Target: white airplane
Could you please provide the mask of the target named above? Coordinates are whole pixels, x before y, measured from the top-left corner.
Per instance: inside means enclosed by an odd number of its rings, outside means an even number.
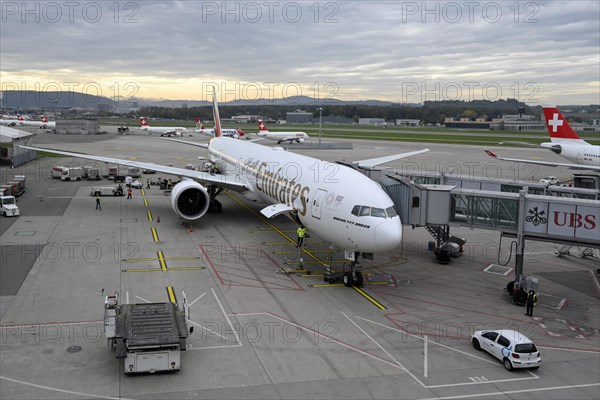
[[[46,117],[42,116],[40,121],[32,120],[28,120],[20,114],[17,114],[17,120],[9,120],[15,124],[8,124],[8,126],[33,126],[41,128],[39,129],[56,128],[56,121],[48,121]]]
[[[580,138],[570,126],[568,122],[560,112],[555,105],[544,105],[543,107],[546,123],[550,136],[551,142],[546,142],[536,145],[519,142],[505,142],[505,143],[525,145],[531,147],[540,147],[548,149],[574,163],[564,163],[537,161],[522,159],[516,159],[499,157],[489,150],[483,150],[490,156],[500,160],[550,166],[554,167],[558,166],[576,170],[585,170],[600,171],[600,146],[596,145],[592,145]]]
[[[272,132],[268,130],[262,120],[258,120],[259,131],[257,135],[263,137],[267,139],[274,140],[279,144],[283,142],[294,142],[294,141],[298,143],[302,142],[309,137],[305,132]]]
[[[16,115],[6,115],[0,114],[0,126],[16,126],[18,121],[18,116]]]
[[[271,147],[221,136],[221,129],[216,94],[213,98],[213,112],[215,116],[215,137],[206,144],[175,139],[165,139],[208,149],[209,159],[218,166],[218,173],[209,173],[142,162],[25,146],[20,147],[40,151],[46,151],[61,155],[141,168],[179,176],[182,180],[174,186],[171,195],[171,205],[177,216],[188,221],[198,220],[209,211],[221,212],[221,205],[215,197],[224,189],[237,192],[250,201],[270,204],[260,212],[269,218],[288,213],[295,220],[324,240],[344,250],[348,259],[352,261],[343,276],[346,286],[361,285],[363,280],[362,275],[357,269],[356,260],[358,254],[392,250],[402,243],[402,223],[392,201],[381,186],[354,168],[285,151],[279,147]],[[359,161],[354,165],[366,168],[428,151],[424,149],[407,153]]]
[[[186,128],[180,127],[151,127],[147,121],[144,117],[140,117],[140,130],[144,130],[150,133],[158,133],[162,136],[182,136],[182,133],[186,131]]]
[[[202,135],[210,137],[215,137],[215,129],[206,128],[201,122],[199,118],[196,118],[196,123],[197,129],[194,129],[193,132],[202,134]],[[232,137],[238,139],[243,136],[245,136],[245,132],[241,129],[221,129],[221,135],[225,137]]]

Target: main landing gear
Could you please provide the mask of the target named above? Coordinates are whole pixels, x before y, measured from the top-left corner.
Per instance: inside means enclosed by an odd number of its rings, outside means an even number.
[[[216,198],[217,195],[220,194],[223,189],[224,188],[217,187],[213,185],[212,185],[208,187],[209,197],[209,203],[208,212],[211,213],[221,213],[222,211],[222,205]]]

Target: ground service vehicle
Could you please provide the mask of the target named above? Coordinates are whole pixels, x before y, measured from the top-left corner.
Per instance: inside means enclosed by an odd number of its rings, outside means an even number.
[[[472,337],[472,343],[475,349],[480,350],[485,350],[503,362],[504,368],[510,371],[516,368],[532,368],[537,369],[541,364],[541,356],[539,351],[533,342],[526,336],[514,330],[491,330],[489,331],[475,331]]]
[[[0,196],[0,214],[3,216],[19,216],[19,210],[16,204],[15,196]]]
[[[538,182],[548,185],[557,185],[560,183],[558,178],[555,176],[547,176],[543,178]]]
[[[100,170],[98,167],[90,166],[88,165],[83,167],[83,177],[88,180],[99,180],[101,179]]]
[[[54,166],[51,171],[51,175],[53,178],[57,178],[59,179],[61,178],[66,167],[60,166]]]
[[[94,196],[123,196],[124,194],[123,187],[120,185],[116,186],[109,186],[93,187],[91,191],[91,195]]]
[[[80,167],[68,167],[70,168],[66,168],[63,170],[63,174],[60,179],[66,181],[70,181],[74,180],[79,181],[82,179],[83,175],[83,169]]]

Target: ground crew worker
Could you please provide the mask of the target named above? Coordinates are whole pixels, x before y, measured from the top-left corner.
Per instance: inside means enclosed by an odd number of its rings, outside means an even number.
[[[96,210],[101,210],[101,205],[100,198],[97,194],[96,199]]]
[[[147,178],[147,182],[146,189],[150,189],[150,180],[151,179]]]
[[[534,290],[529,290],[527,297],[526,304],[526,314],[524,315],[532,316],[533,314],[533,309],[534,307],[537,303],[537,296]]]
[[[173,180],[169,179],[167,185],[167,189],[170,190],[172,189],[172,181]]]
[[[127,193],[127,199],[132,199],[132,191],[131,187],[129,187]]]
[[[306,236],[306,233],[307,229],[302,225],[300,225],[297,230],[297,237],[298,235],[297,242],[297,246],[295,247],[301,247],[305,236]]]

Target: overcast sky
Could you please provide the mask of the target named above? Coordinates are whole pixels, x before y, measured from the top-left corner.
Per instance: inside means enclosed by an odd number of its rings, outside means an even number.
[[[349,100],[372,99],[418,103],[425,100],[517,98],[531,105],[546,103],[569,104],[600,104],[600,10],[598,1],[497,1],[417,2],[409,1],[295,1],[218,2],[188,1],[60,1],[2,1],[0,32],[0,79],[3,91],[18,88],[47,90],[70,89],[112,97],[116,95],[157,98],[207,100],[210,86],[216,83],[221,90],[220,100],[284,97],[299,95],[339,98]]]

